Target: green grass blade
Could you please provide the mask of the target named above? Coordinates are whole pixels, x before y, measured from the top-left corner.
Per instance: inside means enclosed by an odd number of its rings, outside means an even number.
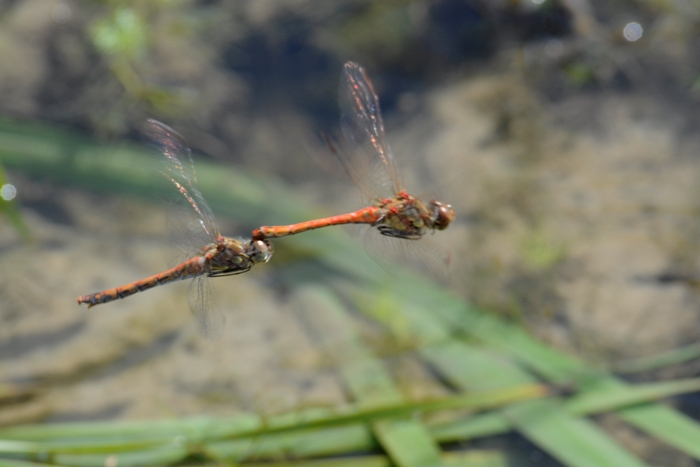
[[[387,456],[373,455],[372,456],[348,457],[343,458],[310,460],[281,462],[249,463],[243,464],[247,467],[393,467],[394,465]],[[508,463],[504,455],[498,452],[492,451],[488,451],[471,450],[464,452],[453,452],[445,453],[441,456],[443,464],[448,467],[507,467]]]
[[[490,412],[469,417],[464,417],[453,421],[428,424],[430,430],[434,437],[440,442],[451,442],[468,440],[493,435],[502,434],[506,433],[514,429],[513,424],[500,412]]]
[[[84,440],[69,442],[28,442],[0,440],[0,453],[28,454],[33,455],[41,455],[61,453],[72,454],[95,453],[105,453],[126,452],[158,447],[171,443],[160,440],[149,439],[143,440],[136,439],[127,441],[90,441]]]
[[[206,438],[232,436],[241,433],[249,433],[260,429],[263,423],[260,416],[253,414],[242,414],[229,418],[221,418],[199,417],[184,419],[158,420],[159,421],[76,423],[29,425],[4,428],[0,429],[0,438],[34,441],[49,440],[55,441],[68,438],[89,440],[97,438],[117,440],[152,439],[160,440],[182,436],[193,440]]]
[[[359,410],[347,408],[327,413],[322,417],[308,417],[303,410],[298,415],[290,414],[270,423],[250,425],[250,430],[244,430],[245,424],[258,419],[254,417],[242,416],[243,424],[234,417],[229,424],[223,419],[172,420],[172,425],[181,427],[176,432],[171,428],[146,433],[135,424],[105,424],[107,429],[99,430],[99,425],[95,424],[95,433],[106,432],[106,436],[85,437],[84,426],[75,427],[70,424],[47,426],[34,426],[39,434],[32,433],[32,426],[19,427],[12,430],[14,434],[23,433],[29,438],[45,438],[40,441],[0,440],[0,452],[33,455],[127,452],[152,447],[185,444],[190,445],[220,439],[263,439],[270,445],[283,443],[287,436],[301,436],[298,432],[311,430],[317,433],[326,432],[331,438],[334,429],[343,429],[354,424],[366,424],[379,420],[411,417],[416,413],[426,413],[451,409],[484,410],[546,395],[546,388],[538,385],[516,387],[498,391],[487,391],[414,402],[402,402],[391,405]],[[241,444],[212,443],[212,445],[227,447],[235,451]],[[167,426],[168,421],[158,423],[144,422],[145,427],[152,429],[160,425]],[[60,432],[63,427],[66,431],[82,435],[75,438],[66,437],[66,433]],[[46,428],[52,433],[59,435],[55,440],[47,439]],[[118,425],[127,430],[123,433],[118,434],[112,425]],[[360,434],[356,439],[364,440],[364,434]],[[349,439],[353,437],[345,433],[343,437]]]
[[[618,445],[593,423],[588,420],[570,415],[560,404],[557,397],[538,401],[526,402],[503,410],[502,414],[506,420],[490,417],[491,427],[482,424],[479,428],[502,428],[512,426],[555,457],[571,466],[614,465],[640,466],[644,464]],[[399,307],[407,312],[418,341],[423,343],[422,353],[448,381],[460,388],[472,390],[500,389],[506,387],[534,382],[535,378],[527,371],[517,365],[507,353],[499,357],[495,352],[482,349],[449,339],[449,330],[436,331],[434,322],[426,333],[424,309],[437,310],[416,304],[408,297]],[[502,335],[507,327],[488,317],[480,325],[489,324],[488,332]],[[541,420],[524,416],[532,413],[528,407],[548,408]],[[548,442],[547,433],[556,435],[557,443]],[[472,318],[470,325],[477,325]]]
[[[621,386],[583,392],[566,401],[566,408],[570,413],[583,415],[611,411],[664,398],[682,394],[700,391],[700,378],[689,379],[663,382]]]
[[[696,459],[700,459],[700,424],[689,417],[666,406],[655,404],[649,404],[642,406],[625,409],[618,412],[621,418],[627,422],[690,455]]]
[[[102,455],[80,455],[60,454],[53,457],[53,460],[60,465],[80,467],[102,467],[110,465],[122,467],[148,466],[151,465],[168,465],[180,462],[188,456],[189,452],[187,448],[183,446],[150,450]]]
[[[566,465],[581,467],[628,466],[635,467],[645,465],[614,442],[591,421],[569,414],[558,398],[553,397],[545,399],[525,402],[501,409],[504,415],[518,431]],[[500,359],[493,354],[462,343],[453,342],[439,346],[434,346],[423,351],[426,356],[444,376],[454,384],[464,389],[491,387],[530,382],[533,378],[507,360]]]
[[[278,462],[252,463],[245,463],[245,467],[394,467],[391,461],[388,457],[379,455],[367,456],[344,458],[309,460]]]
[[[519,358],[538,370],[545,376],[550,375],[558,381],[578,381],[580,389],[627,388],[631,387],[614,377],[592,368],[587,368],[581,363],[571,358],[563,358],[552,350],[522,334],[518,334],[509,343],[501,342],[500,346],[504,348],[510,348],[512,352],[517,353]],[[648,406],[627,408],[619,411],[620,417],[637,428],[700,460],[700,424],[696,421],[670,407],[657,404],[649,404]]]
[[[429,309],[434,317],[457,332],[461,332],[473,339],[486,343],[502,352],[510,358],[523,364],[554,384],[574,384],[581,391],[630,386],[600,369],[591,367],[574,357],[555,350],[537,341],[516,325],[509,324],[498,318],[475,309],[440,289],[429,290],[427,286],[418,293],[410,288],[398,283],[394,293],[416,308]],[[620,416],[629,423],[655,437],[700,460],[700,424],[670,407],[658,404],[650,404],[650,406],[629,408],[619,411]]]
[[[309,327],[314,330],[320,341],[336,361],[350,393],[363,405],[375,406],[377,404],[400,403],[403,398],[400,392],[394,386],[380,361],[373,357],[361,342],[354,329],[354,324],[347,316],[341,302],[326,289],[314,288],[307,288],[300,292],[300,301],[303,305],[302,312]],[[420,421],[412,419],[397,420],[374,422],[373,429],[378,439],[395,464],[401,467],[441,466],[440,450],[430,433]]]
[[[518,430],[529,439],[567,466],[582,467],[621,467],[626,466],[637,467],[646,465],[611,440],[609,436],[588,419],[571,416],[554,400],[542,400],[523,403],[504,409],[506,416],[513,421]]]
[[[630,411],[633,415],[637,410],[643,411],[650,407],[662,407],[651,405],[632,409],[620,410],[629,407],[680,394],[697,391],[698,379],[667,382],[641,384],[630,386],[623,386],[606,390],[584,392],[564,401],[565,408],[572,415],[587,416],[609,411],[619,410],[620,416],[627,417]],[[505,433],[515,428],[511,421],[500,412],[490,412],[463,419],[430,424],[430,430],[439,442],[455,441]],[[672,420],[671,422],[652,428],[661,434],[660,439],[666,437],[690,440],[684,450],[689,451],[698,450],[694,443],[695,436],[686,437],[687,433],[697,429],[691,420],[682,433],[673,433],[673,427],[684,422],[683,420]],[[670,413],[664,410],[659,416],[660,421]],[[644,423],[645,418],[643,416],[638,423]]]
[[[633,373],[644,372],[658,369],[700,358],[700,344],[692,344],[690,345],[652,356],[624,362],[616,365],[614,370],[619,373]]]
[[[46,463],[32,462],[20,460],[12,459],[8,459],[0,458],[0,467],[44,467],[48,466],[55,467],[59,466],[59,464],[53,463],[50,464]]]
[[[411,419],[403,419],[401,420],[387,420],[376,422],[373,427],[375,434],[391,459],[399,466],[426,467],[442,465],[439,449],[433,438],[421,423]]]
[[[281,458],[290,459],[345,454],[349,453],[376,450],[379,446],[370,429],[365,423],[356,424],[320,429],[306,430],[290,433],[282,433],[236,440],[209,443],[203,447],[209,457],[230,462],[241,462],[246,460],[271,459],[277,459]]]

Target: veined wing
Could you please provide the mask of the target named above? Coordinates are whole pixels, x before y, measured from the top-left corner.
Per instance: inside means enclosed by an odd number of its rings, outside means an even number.
[[[215,340],[219,338],[225,326],[225,317],[221,312],[211,290],[211,279],[203,274],[200,274],[193,279],[188,288],[188,299],[191,310],[198,322],[200,332],[207,340]]]
[[[219,235],[219,230],[213,214],[196,186],[197,181],[191,151],[183,137],[171,128],[164,124],[155,120],[148,119],[147,134],[158,147],[165,158],[164,162],[161,166],[162,173],[174,184],[178,191],[178,195],[170,197],[172,202],[167,211],[168,237],[169,243],[174,249],[171,260],[172,265],[177,264],[197,254],[204,246],[216,241]]]
[[[394,156],[385,138],[385,132],[378,98],[364,68],[355,62],[347,62],[344,66],[340,82],[341,128],[347,143],[348,154],[338,153],[343,164],[353,180],[360,185],[364,192],[372,192],[375,196],[392,197],[403,189],[403,185]]]
[[[375,227],[365,227],[363,234],[363,245],[367,253],[386,271],[391,275],[394,275],[403,268],[407,268],[422,277],[431,279],[443,284],[449,284],[451,258],[449,253],[438,244],[432,242],[430,238],[422,238],[418,240],[391,237],[381,234]]]

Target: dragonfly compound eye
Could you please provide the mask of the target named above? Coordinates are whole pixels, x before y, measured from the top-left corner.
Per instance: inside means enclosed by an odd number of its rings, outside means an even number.
[[[455,216],[455,213],[450,204],[441,203],[443,202],[433,200],[430,204],[433,212],[433,221],[436,229],[440,230],[444,230],[451,223]]]
[[[273,247],[268,241],[264,240],[256,240],[251,243],[250,258],[256,263],[264,263],[268,261],[272,257],[273,251]]]

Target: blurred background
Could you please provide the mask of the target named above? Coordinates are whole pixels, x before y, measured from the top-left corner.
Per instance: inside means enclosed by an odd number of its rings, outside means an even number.
[[[700,4],[690,0],[384,0],[199,0],[0,0],[0,335],[0,381],[7,396],[0,400],[0,425],[40,422],[136,420],[252,412],[265,415],[352,402],[353,394],[337,369],[347,355],[328,357],[335,327],[321,325],[311,309],[325,310],[317,295],[333,294],[366,350],[377,358],[400,393],[409,400],[443,396],[456,390],[420,353],[421,345],[395,292],[398,279],[385,273],[342,228],[275,241],[276,257],[247,274],[211,281],[228,321],[221,340],[203,340],[187,304],[187,283],[168,285],[86,311],[75,305],[75,297],[126,283],[165,270],[167,236],[162,192],[177,191],[150,174],[149,160],[158,158],[142,135],[145,119],[154,117],[178,130],[192,146],[202,192],[217,216],[223,235],[245,237],[254,228],[352,211],[363,206],[358,190],[334,163],[318,134],[339,135],[338,83],[343,62],[353,60],[365,66],[379,96],[388,137],[411,193],[436,193],[458,213],[453,225],[428,239],[451,256],[450,284],[432,285],[423,277],[415,283],[459,300],[527,333],[537,343],[633,384],[698,376],[700,321],[700,180],[698,123],[700,100]],[[647,435],[612,415],[598,415],[594,425],[627,451],[653,465],[699,465],[693,457]],[[493,448],[508,454],[512,465],[570,465],[526,434],[510,432],[458,445]],[[669,403],[688,419],[700,417],[698,394],[673,398]],[[578,382],[569,375],[561,381],[576,390]]]

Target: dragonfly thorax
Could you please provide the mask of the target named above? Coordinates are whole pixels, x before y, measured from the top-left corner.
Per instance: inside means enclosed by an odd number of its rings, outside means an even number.
[[[451,222],[456,214],[450,205],[434,200],[427,204],[412,195],[403,194],[392,200],[386,200],[381,207],[386,212],[381,220],[375,224],[384,235],[410,239],[419,239],[430,229],[444,230]]]
[[[248,271],[255,263],[248,253],[248,245],[239,240],[226,237],[219,237],[217,243],[209,246],[205,251],[204,256],[208,262],[209,276],[215,276],[236,274]]]
[[[380,206],[385,213],[379,221],[374,224],[380,231],[384,235],[401,238],[412,239],[418,239],[427,232],[425,231],[429,226],[431,212],[420,200],[402,192],[403,196],[397,196],[395,199],[387,200]]]

